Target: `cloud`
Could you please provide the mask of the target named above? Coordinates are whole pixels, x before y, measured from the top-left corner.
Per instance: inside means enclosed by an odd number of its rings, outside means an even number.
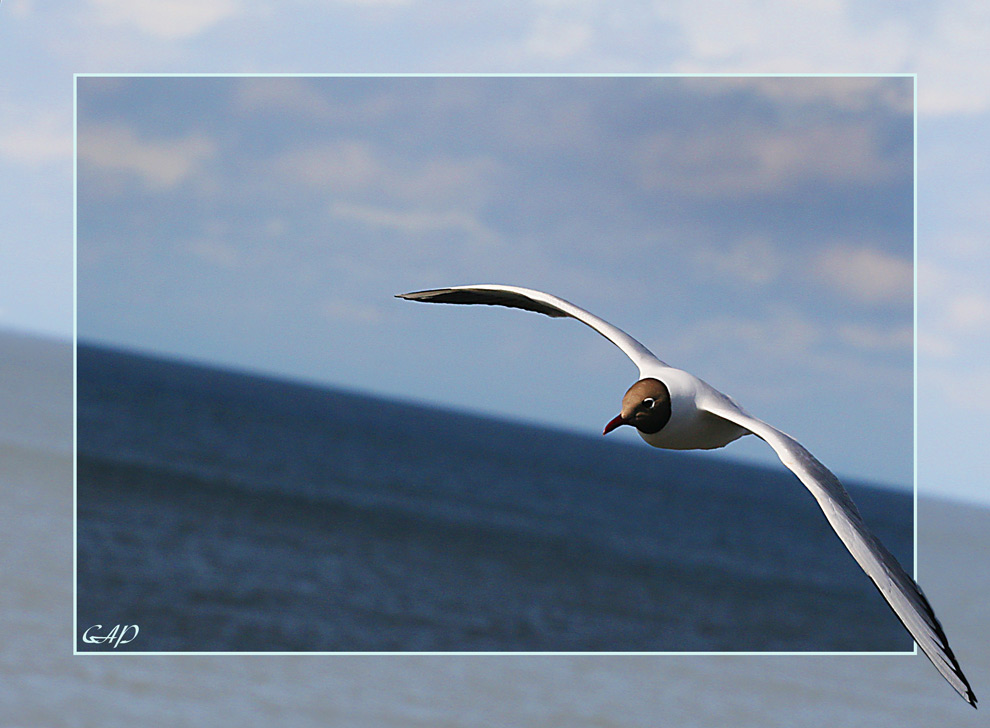
[[[148,35],[167,41],[176,41],[195,36],[238,13],[240,9],[235,0],[89,0],[90,7],[95,11],[98,21],[104,25],[133,27]]]
[[[744,119],[720,135],[713,135],[700,128],[694,133],[664,129],[644,138],[635,151],[641,163],[643,185],[653,189],[673,189],[693,196],[707,198],[714,194],[734,198],[747,198],[785,191],[796,183],[820,181],[838,185],[863,185],[885,182],[910,169],[898,155],[888,156],[882,152],[871,128],[860,123],[846,124],[839,122],[819,123],[809,118],[808,123],[792,124],[777,129],[758,120],[748,123]]]
[[[405,234],[420,235],[449,231],[462,233],[476,242],[489,243],[496,242],[499,237],[497,233],[485,225],[473,214],[457,210],[451,210],[438,212],[425,210],[398,210],[375,206],[338,201],[332,204],[331,213],[334,217],[345,220],[356,221],[369,226],[397,230]]]
[[[782,71],[796,72],[820,70],[826,61],[836,58],[835,38],[851,39],[842,51],[851,57],[839,69],[851,66],[874,68],[877,61],[885,60],[887,69],[892,59],[903,58],[909,38],[905,38],[903,17],[874,24],[871,28],[859,28],[851,16],[849,4],[838,0],[821,0],[796,5],[779,0],[742,0],[738,2],[695,0],[654,3],[655,16],[673,24],[679,29],[682,45],[682,70],[702,70],[735,68],[744,63],[752,71]],[[872,39],[871,43],[857,43],[865,35]],[[786,27],[787,33],[778,32]]]
[[[985,60],[987,40],[990,35],[990,8],[980,0],[956,0],[936,3],[935,18],[920,31],[910,67],[919,71],[919,111],[936,115],[985,113],[990,107],[990,68]]]
[[[283,175],[309,186],[324,188],[337,192],[365,189],[384,175],[384,169],[371,144],[360,140],[348,139],[312,145],[284,153],[276,163]]]
[[[974,356],[974,348],[990,340],[990,297],[984,289],[985,266],[976,266],[976,277],[964,272],[954,274],[944,268],[929,263],[922,266],[919,275],[920,300],[919,305],[920,322],[919,343],[920,353],[944,360],[962,357],[963,352],[968,353],[970,362],[985,361],[982,354]]]
[[[14,18],[24,18],[34,12],[34,0],[7,0],[4,4],[4,9],[11,13]]]
[[[937,386],[940,393],[941,407],[948,405],[969,412],[975,412],[990,413],[990,369],[984,368],[978,368],[955,370],[941,370],[928,377]]]
[[[830,248],[819,254],[812,264],[814,273],[820,283],[857,302],[871,304],[909,304],[913,298],[913,261],[868,248],[859,248],[848,245],[839,245]]]
[[[238,80],[233,94],[234,104],[241,112],[277,114],[281,116],[297,116],[311,120],[326,120],[334,117],[334,108],[309,79],[288,77],[256,78]]]
[[[952,336],[948,336],[943,332],[924,326],[919,326],[918,337],[918,347],[919,357],[925,356],[943,360],[951,358],[957,354],[958,348]]]
[[[487,197],[499,173],[499,164],[485,156],[460,157],[426,154],[419,158],[406,147],[392,151],[356,138],[314,144],[284,153],[275,163],[283,175],[295,181],[331,194],[360,194],[371,199],[393,203],[410,203],[479,206]]]
[[[874,351],[878,352],[891,351],[912,352],[914,342],[914,329],[912,325],[900,326],[888,328],[862,323],[846,323],[839,326],[837,331],[839,339],[852,347],[868,352]]]
[[[782,252],[768,238],[757,236],[743,239],[722,249],[707,248],[697,250],[696,261],[701,268],[705,270],[705,278],[710,271],[749,285],[765,285],[776,279],[782,267]]]
[[[986,334],[990,328],[990,297],[984,291],[962,291],[945,302],[946,317],[950,325],[956,330],[961,332]]]
[[[71,130],[61,115],[45,111],[39,112],[30,119],[26,113],[12,114],[5,110],[4,117],[18,116],[22,117],[13,124],[0,130],[0,156],[12,163],[35,167],[61,162],[69,162],[72,157],[72,147]]]
[[[778,309],[763,317],[755,317],[735,315],[719,315],[692,324],[677,340],[677,347],[688,353],[705,353],[716,354],[730,351],[748,361],[760,355],[773,359],[803,359],[808,357],[808,352],[822,340],[824,335],[821,327],[805,316],[795,311]]]
[[[173,188],[201,171],[203,163],[215,155],[216,148],[214,143],[199,133],[180,138],[152,140],[139,138],[131,129],[122,125],[98,124],[84,126],[79,133],[78,150],[79,160],[103,170],[128,173],[137,176],[147,188],[157,190]]]
[[[948,412],[955,418],[960,412],[990,414],[990,368],[986,365],[990,358],[990,293],[986,291],[987,268],[987,252],[985,244],[973,240],[968,234],[956,235],[950,233],[939,237],[937,248],[933,246],[919,262],[919,387],[923,398],[931,398],[939,412]],[[931,256],[937,251],[939,255],[935,260]]]
[[[584,22],[564,21],[544,16],[536,20],[525,43],[525,49],[529,54],[537,57],[558,60],[568,58],[586,51],[594,35],[593,27]]]
[[[735,3],[722,0],[669,0],[654,3],[652,23],[670,29],[676,39],[670,43],[679,52],[669,67],[681,72],[814,73],[825,71],[838,73],[885,72],[917,72],[922,80],[919,86],[919,111],[930,114],[976,113],[990,110],[990,66],[984,62],[986,38],[990,36],[990,10],[981,0],[945,0],[935,3],[886,4],[825,0],[796,4],[780,0],[743,0]]]
[[[914,102],[913,85],[909,79],[900,79],[892,82],[893,77],[855,77],[846,76],[813,78],[801,77],[782,78],[760,77],[744,79],[732,78],[712,86],[713,91],[721,87],[722,92],[730,90],[730,84],[738,85],[741,81],[765,98],[790,105],[818,106],[858,113],[865,112],[878,105],[897,113],[909,115],[914,113]]]

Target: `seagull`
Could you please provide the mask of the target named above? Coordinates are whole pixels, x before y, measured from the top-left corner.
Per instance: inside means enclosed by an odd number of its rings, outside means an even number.
[[[604,426],[603,436],[623,425],[633,426],[650,446],[668,449],[710,449],[722,447],[742,436],[752,434],[765,441],[813,495],[839,538],[876,586],[905,627],[948,683],[975,709],[978,703],[949,645],[941,625],[922,590],[866,526],[858,510],[840,481],[794,438],[747,413],[729,397],[688,372],[667,365],[631,336],[600,318],[561,298],[539,291],[514,286],[485,284],[418,291],[395,296],[407,300],[436,303],[494,305],[528,310],[552,317],[571,317],[587,325],[621,349],[639,369],[640,377],[624,394],[620,413]]]

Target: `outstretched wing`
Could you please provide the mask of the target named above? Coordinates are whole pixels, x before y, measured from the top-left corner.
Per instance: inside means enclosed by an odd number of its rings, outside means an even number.
[[[498,305],[532,311],[553,317],[571,317],[587,325],[612,342],[626,354],[642,372],[645,366],[660,364],[666,366],[643,345],[621,330],[598,317],[558,297],[535,290],[512,286],[487,284],[483,285],[461,286],[400,294],[395,297],[409,300],[438,303]]]
[[[783,462],[813,494],[831,525],[851,554],[872,580],[893,610],[937,669],[960,695],[975,707],[977,701],[950,647],[940,623],[919,586],[904,570],[895,558],[868,529],[854,503],[838,479],[801,445],[790,436],[740,410],[730,402],[714,398],[703,405],[707,411],[743,427],[767,442]]]

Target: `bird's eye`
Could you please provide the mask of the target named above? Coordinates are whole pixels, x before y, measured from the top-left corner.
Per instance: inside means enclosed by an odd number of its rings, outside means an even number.
[[[652,398],[645,398],[642,403],[644,407],[648,409],[652,409],[655,404],[655,400]]]

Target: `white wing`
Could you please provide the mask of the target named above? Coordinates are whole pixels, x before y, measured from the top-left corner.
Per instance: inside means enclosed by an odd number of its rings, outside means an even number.
[[[731,402],[714,397],[704,403],[704,409],[751,431],[771,446],[785,466],[792,470],[815,497],[832,527],[855,559],[868,575],[921,648],[944,677],[960,695],[975,707],[977,701],[949,645],[942,628],[922,590],[900,565],[892,554],[869,531],[855,505],[838,479],[801,445],[790,436],[743,412]]]
[[[645,366],[660,364],[667,367],[643,345],[621,330],[598,317],[558,297],[538,291],[514,286],[487,284],[481,285],[461,286],[399,294],[395,297],[409,300],[439,303],[496,305],[523,309],[554,317],[571,317],[587,325],[612,342],[626,354],[642,372]]]

